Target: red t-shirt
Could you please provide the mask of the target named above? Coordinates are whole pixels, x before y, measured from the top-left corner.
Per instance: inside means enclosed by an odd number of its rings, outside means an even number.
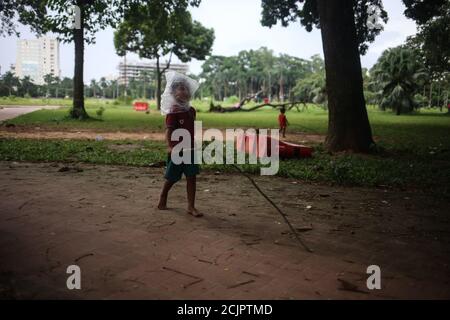
[[[278,118],[278,122],[280,127],[286,127],[287,123],[287,119],[285,115],[283,114],[279,114]]]
[[[191,136],[191,147],[194,147],[193,141],[194,143],[194,122],[196,115],[196,110],[191,107],[188,111],[170,113],[166,115],[166,128],[172,128],[173,130],[181,128],[188,130]],[[169,144],[172,148],[181,141],[170,141]]]

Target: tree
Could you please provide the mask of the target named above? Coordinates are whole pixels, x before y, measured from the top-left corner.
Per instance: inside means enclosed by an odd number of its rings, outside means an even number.
[[[156,97],[158,110],[160,108],[162,76],[170,66],[172,55],[176,56],[183,62],[191,61],[192,57],[202,61],[210,53],[214,38],[214,30],[203,27],[199,22],[193,21],[190,14],[187,10],[188,6],[198,6],[200,1],[176,0],[152,0],[141,3],[134,4],[126,11],[124,20],[119,26],[114,35],[114,42],[118,56],[124,56],[128,50],[137,53],[141,58],[156,59]],[[161,58],[169,54],[169,59],[162,69],[160,64]]]
[[[208,88],[210,93],[215,99],[216,96],[220,100],[222,100],[222,83],[223,81],[222,70],[223,63],[226,57],[213,55],[208,58],[202,65],[202,72],[199,76],[207,80],[206,81],[204,86]]]
[[[304,103],[310,103],[325,104],[327,100],[326,85],[325,76],[324,72],[320,73],[313,73],[304,78],[299,80],[293,90],[294,95],[296,100],[300,101]]]
[[[14,35],[18,37],[20,34],[17,30],[17,22],[29,26],[34,31],[38,33],[42,32],[40,22],[44,20],[47,13],[45,6],[41,5],[40,1],[30,0],[2,0],[0,3],[0,36],[9,36]]]
[[[291,56],[286,54],[274,55],[273,51],[265,47],[262,47],[256,50],[245,50],[241,51],[235,56],[211,56],[203,63],[200,77],[205,80],[202,89],[206,89],[215,98],[221,100],[226,97],[236,95],[239,101],[250,95],[254,95],[259,92],[258,98],[265,96],[271,100],[273,94],[278,96],[279,100],[285,96],[289,96],[298,79],[302,78],[311,72],[311,62],[306,60]]]
[[[105,93],[108,86],[107,82],[105,77],[101,77],[99,83],[102,93],[102,98],[105,98],[106,97],[106,93]]]
[[[97,98],[97,91],[99,88],[97,81],[95,79],[91,79],[90,85],[91,95],[93,98]]]
[[[374,40],[382,28],[370,28],[368,23],[369,17],[369,8],[376,9],[382,21],[387,21],[387,15],[383,8],[381,0],[345,0],[337,1],[315,0],[263,0],[262,25],[270,27],[280,21],[284,27],[298,18],[307,31],[311,31],[313,26],[320,27],[324,52],[328,101],[329,119],[326,141],[327,148],[332,151],[352,150],[358,152],[368,152],[373,142],[372,135],[364,99],[360,57],[360,53],[364,54],[368,47],[368,43]]]
[[[61,79],[57,76],[55,77],[54,78],[55,93],[55,97],[58,98],[59,98],[59,92],[61,84]]]
[[[450,4],[449,0],[430,0],[426,1],[410,0],[403,0],[406,7],[405,14],[407,17],[416,21],[418,31],[415,35],[408,38],[407,43],[408,46],[415,49],[420,53],[420,57],[427,69],[429,74],[429,82],[427,83],[429,91],[428,96],[428,106],[437,105],[440,109],[448,103],[448,97],[450,78]]]
[[[64,98],[69,97],[73,96],[72,95],[71,93],[73,89],[73,81],[71,78],[65,77],[64,77],[61,82],[61,87],[63,91],[64,89]]]
[[[29,76],[26,76],[20,80],[20,91],[21,95],[26,96],[31,96],[35,97],[37,94],[37,86],[34,84]]]
[[[12,72],[8,71],[2,77],[2,81],[3,85],[7,88],[8,92],[8,95],[11,96],[14,91],[16,91],[20,84],[19,78],[15,76]]]
[[[3,0],[0,5],[0,24],[6,29],[0,32],[2,34],[11,34],[16,33],[16,29],[15,21],[28,25],[39,35],[52,32],[58,35],[59,40],[66,42],[74,42],[75,52],[75,63],[73,85],[73,105],[71,112],[71,117],[82,119],[88,117],[84,107],[84,86],[83,82],[84,48],[84,43],[93,43],[95,40],[95,34],[98,30],[103,29],[114,24],[121,16],[121,14],[128,4],[137,1],[115,0],[74,0],[69,3],[64,0],[41,0],[37,1],[25,0]],[[72,21],[75,16],[75,27]]]
[[[46,97],[47,98],[51,96],[51,90],[52,88],[55,84],[55,77],[52,75],[54,74],[47,74],[43,77],[45,85]]]
[[[425,80],[426,76],[424,67],[415,51],[409,48],[402,46],[385,50],[371,70],[371,76],[378,87],[379,85],[381,99],[380,106],[383,110],[387,108],[391,108],[395,110],[398,116],[403,112],[411,112],[418,104],[414,101],[414,97],[420,87],[421,82]]]
[[[408,44],[412,47],[417,49],[422,55],[426,65],[435,79],[450,69],[450,2],[447,0],[430,0],[426,1],[412,0],[403,0],[406,7],[405,14],[408,18],[415,20],[418,27],[418,33],[408,39]]]

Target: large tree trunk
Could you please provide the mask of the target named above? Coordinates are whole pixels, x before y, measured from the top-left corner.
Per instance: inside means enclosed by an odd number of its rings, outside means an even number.
[[[157,109],[160,110],[161,106],[161,90],[162,76],[160,68],[159,57],[158,55],[156,58],[156,76],[157,78],[156,95]]]
[[[85,110],[84,103],[84,86],[83,79],[84,57],[84,5],[82,1],[78,1],[78,5],[80,9],[80,29],[74,28],[75,58],[74,78],[73,85],[73,106],[71,114],[72,118],[87,118],[88,116]]]
[[[328,1],[324,0],[317,0],[325,61],[329,116],[328,131],[325,143],[329,151],[338,151],[351,150],[357,152],[368,152],[373,142],[372,135],[367,113],[363,91],[363,80],[354,19],[353,0]]]

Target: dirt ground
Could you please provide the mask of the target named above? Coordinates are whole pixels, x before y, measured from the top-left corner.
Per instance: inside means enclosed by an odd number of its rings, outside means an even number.
[[[304,183],[298,180],[255,176],[255,181],[285,212],[313,253],[309,253],[299,246],[280,216],[253,188],[248,180],[238,175],[202,171],[198,179],[197,202],[205,217],[195,218],[185,213],[185,180],[176,185],[169,197],[170,211],[158,211],[155,207],[162,182],[163,168],[144,168],[79,164],[8,162],[0,162],[0,187],[2,198],[0,209],[0,297],[26,299],[62,298],[101,299],[135,298],[154,299],[347,299],[450,298],[449,272],[450,224],[448,203],[426,194],[404,190],[349,188]],[[68,265],[78,265],[81,269],[81,290],[68,290],[66,285]],[[369,290],[366,285],[368,265],[378,265],[381,269],[381,290]]]
[[[65,140],[74,139],[82,139],[93,140],[100,136],[104,139],[109,140],[122,140],[126,139],[133,140],[144,140],[165,141],[165,133],[161,131],[157,131],[153,132],[149,131],[141,132],[123,132],[119,131],[115,132],[105,132],[85,129],[83,130],[67,130],[61,131],[52,129],[36,127],[20,126],[7,127],[3,126],[0,129],[0,138],[17,138],[40,139],[61,139]],[[322,143],[325,139],[325,135],[300,133],[288,133],[286,139],[281,139],[296,143],[314,143],[312,144]],[[225,136],[225,130],[222,131],[224,138]],[[208,138],[206,134],[204,138]]]

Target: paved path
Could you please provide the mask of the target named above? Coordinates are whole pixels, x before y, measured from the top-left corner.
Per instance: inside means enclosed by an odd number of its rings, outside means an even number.
[[[246,180],[237,175],[202,173],[198,179],[198,207],[206,215],[202,218],[195,218],[183,212],[186,201],[184,180],[175,186],[169,197],[170,210],[161,211],[154,209],[161,186],[163,168],[142,168],[80,164],[0,162],[0,298],[105,298],[109,299],[124,298],[232,299],[245,298],[259,299],[338,298],[372,299],[395,298],[450,298],[448,254],[450,227],[447,203],[418,193],[402,191],[394,192],[380,189],[346,188],[302,183],[291,179],[268,177],[255,177],[256,181],[285,211],[295,227],[304,229],[312,224],[312,230],[302,233],[302,237],[316,252],[311,254],[299,248],[283,221]],[[366,286],[366,267],[372,264],[380,265],[382,273],[382,290],[369,291]],[[80,266],[82,273],[82,289],[70,291],[66,287],[67,267],[74,264]]]
[[[32,112],[43,109],[57,109],[61,107],[59,106],[10,106],[0,105],[0,121],[2,121],[14,118],[20,115]]]

